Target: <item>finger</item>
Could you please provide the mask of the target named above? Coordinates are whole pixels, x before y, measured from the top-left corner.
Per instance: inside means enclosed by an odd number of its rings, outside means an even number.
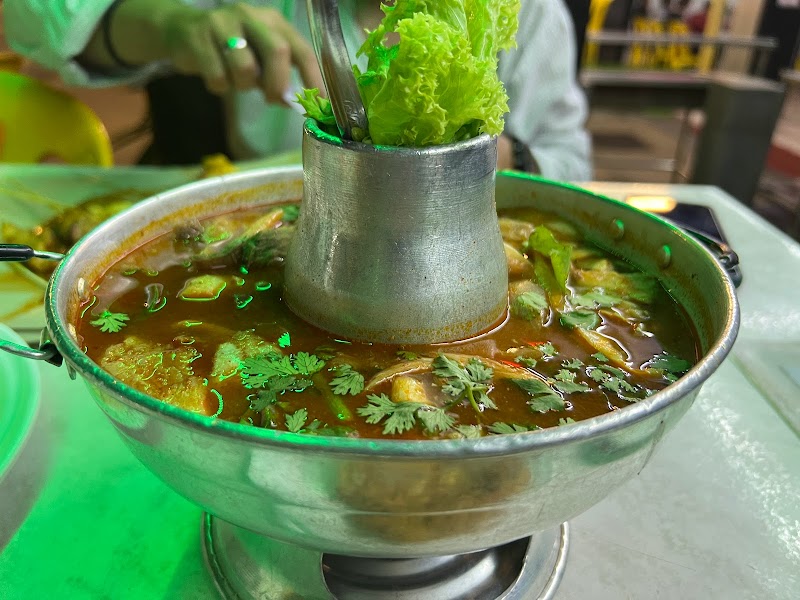
[[[215,11],[210,18],[210,24],[215,47],[220,49],[219,54],[225,67],[230,84],[237,90],[246,90],[258,86],[259,78],[259,67],[255,56],[252,50],[246,42],[241,47],[231,46],[232,40],[246,40],[243,28],[238,18],[234,15],[225,11]]]
[[[245,32],[261,64],[260,85],[267,100],[276,103],[282,102],[283,93],[289,88],[291,73],[291,48],[287,41],[280,31],[257,21],[251,21],[245,24]]]
[[[227,92],[230,86],[224,65],[212,35],[208,28],[197,28],[189,33],[176,48],[173,58],[173,63],[178,71],[188,74],[201,76],[208,90],[216,94],[223,94]]]
[[[324,95],[325,89],[324,83],[315,52],[312,47],[290,24],[286,23],[282,30],[291,50],[291,62],[298,70],[304,85],[308,88],[318,88]]]

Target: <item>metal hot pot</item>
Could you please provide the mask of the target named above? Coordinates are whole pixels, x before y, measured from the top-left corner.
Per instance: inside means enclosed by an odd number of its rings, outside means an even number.
[[[232,598],[516,598],[551,597],[563,569],[567,539],[566,521],[585,511],[644,468],[660,440],[692,405],[699,389],[729,353],[738,329],[739,313],[734,288],[726,272],[709,251],[675,226],[621,203],[574,187],[520,174],[498,173],[495,187],[497,207],[530,206],[553,212],[571,221],[591,240],[657,277],[686,310],[702,345],[703,359],[680,380],[638,404],[568,426],[474,440],[408,441],[312,437],[239,425],[192,414],[144,395],[116,380],[87,357],[76,340],[74,326],[80,301],[91,293],[92,282],[131,249],[191,217],[302,198],[303,171],[298,167],[238,173],[191,184],[144,201],[96,229],[66,255],[49,282],[45,305],[49,341],[40,355],[51,357],[53,345],[71,371],[85,381],[96,400],[137,458],[163,481],[207,512],[203,536],[206,557],[222,595]]]

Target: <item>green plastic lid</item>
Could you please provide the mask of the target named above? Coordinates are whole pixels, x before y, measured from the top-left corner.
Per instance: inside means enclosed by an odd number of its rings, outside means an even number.
[[[40,395],[40,376],[37,364],[31,360],[0,351],[0,479],[1,481],[22,448],[32,426],[38,408]],[[11,329],[0,322],[0,339],[24,345],[24,341]]]

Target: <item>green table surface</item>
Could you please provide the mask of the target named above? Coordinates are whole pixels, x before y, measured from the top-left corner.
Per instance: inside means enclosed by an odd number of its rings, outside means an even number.
[[[739,294],[742,307],[742,329],[732,357],[709,379],[691,410],[663,442],[643,473],[572,522],[572,544],[565,574],[557,599],[680,598],[762,598],[796,600],[800,584],[800,442],[791,417],[800,393],[777,399],[772,392],[770,369],[791,373],[795,365],[753,365],[748,356],[762,347],[785,348],[790,357],[800,351],[800,291],[795,280],[800,271],[800,246],[716,188],[595,183],[588,187],[618,198],[629,194],[668,193],[682,201],[712,206],[742,262],[745,280]],[[42,387],[40,410],[27,444],[0,487],[0,599],[109,599],[216,598],[216,594],[203,565],[200,544],[200,510],[170,490],[132,457],[80,381],[70,381],[64,370],[40,364]]]

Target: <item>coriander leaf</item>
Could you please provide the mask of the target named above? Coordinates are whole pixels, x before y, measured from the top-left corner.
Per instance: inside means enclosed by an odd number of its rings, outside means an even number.
[[[575,420],[570,417],[565,417],[567,418],[560,418],[558,424],[559,426],[563,426],[575,423]]]
[[[308,419],[308,413],[305,408],[301,408],[293,414],[286,416],[286,427],[288,431],[295,433],[300,432]]]
[[[455,380],[446,384],[442,387],[442,391],[447,394],[454,397],[458,398],[465,391],[466,387],[462,381],[458,380]]]
[[[563,399],[558,394],[551,394],[553,395],[541,396],[528,401],[528,403],[531,409],[536,412],[545,413],[549,411],[557,411],[564,410],[566,405]]]
[[[400,434],[414,427],[416,419],[416,412],[419,407],[418,403],[397,403],[393,412],[386,420],[383,432],[385,434]]]
[[[263,387],[270,378],[278,376],[288,376],[298,374],[289,357],[271,353],[258,357],[245,359],[242,363],[240,373],[244,386],[250,388]]]
[[[609,375],[598,368],[595,368],[588,372],[590,378],[597,382],[602,382],[610,377]]]
[[[444,379],[451,379],[461,380],[467,378],[460,364],[440,353],[434,360],[432,364],[434,374]]]
[[[384,394],[377,395],[371,394],[367,396],[369,402],[366,406],[357,408],[357,413],[361,416],[366,417],[367,423],[373,424],[377,424],[385,417],[389,416],[394,411],[395,403],[389,397]]]
[[[604,363],[609,361],[609,360],[605,355],[600,352],[597,352],[597,353],[590,355],[594,358],[600,362]]]
[[[456,427],[455,426],[455,430],[465,438],[468,439],[477,439],[482,437],[482,427],[479,425],[461,425]]]
[[[497,410],[497,406],[484,390],[477,389],[473,391],[475,400],[478,404],[482,405],[488,409]]]
[[[599,290],[593,290],[593,291],[583,294],[576,295],[571,298],[571,304],[576,307],[597,308],[610,307],[622,302],[622,298],[609,294],[607,294]]]
[[[569,371],[565,369],[561,369],[555,376],[556,380],[564,382],[570,382],[575,381],[576,373]]]
[[[553,385],[556,389],[564,393],[569,393],[586,392],[590,390],[590,387],[584,384],[575,381],[576,373],[563,369],[555,375],[556,382]]]
[[[402,350],[397,351],[397,356],[402,359],[407,361],[416,360],[420,356],[418,354],[410,351]]]
[[[349,394],[354,396],[363,391],[365,383],[364,376],[354,370],[352,366],[348,364],[343,364],[335,368],[336,376],[331,380],[330,385],[334,394],[341,395],[345,395]]]
[[[624,378],[628,376],[628,373],[621,369],[608,365],[599,365],[597,368],[601,370],[619,378]]]
[[[501,422],[497,422],[488,427],[489,432],[495,434],[508,434],[525,432],[540,429],[537,425],[529,427],[517,424],[509,424]]]
[[[656,356],[649,361],[648,365],[650,368],[659,370],[678,375],[683,374],[691,368],[691,363],[685,360],[665,352]]]
[[[482,411],[481,406],[491,409],[496,409],[496,405],[487,395],[490,381],[494,371],[475,358],[470,359],[464,368],[458,362],[449,358],[443,354],[439,354],[432,362],[433,373],[447,382],[442,388],[443,392],[459,400],[467,399],[479,415]]]
[[[523,356],[519,356],[514,359],[516,363],[531,369],[535,367],[538,361],[533,358]]]
[[[452,428],[456,420],[446,413],[444,409],[425,405],[420,407],[417,412],[417,416],[422,423],[425,429],[432,432],[442,432]]]
[[[113,313],[105,309],[98,317],[96,320],[90,321],[90,324],[96,327],[100,327],[101,332],[112,333],[116,333],[126,326],[126,322],[130,320],[129,315],[122,313]]]
[[[493,375],[493,369],[485,365],[479,360],[475,358],[471,358],[466,364],[465,369],[469,376],[470,381],[477,383],[480,383],[490,381]]]
[[[512,379],[513,383],[528,393],[532,398],[527,402],[533,411],[545,413],[551,410],[562,410],[567,406],[562,397],[544,382],[538,379]]]
[[[283,210],[282,221],[285,223],[291,223],[295,221],[299,218],[300,210],[300,205],[295,204],[284,205]]]
[[[555,348],[551,342],[547,342],[544,344],[537,345],[537,349],[540,350],[544,357],[553,357],[557,352]]]
[[[595,329],[600,325],[601,321],[600,317],[596,312],[585,310],[578,310],[562,313],[560,317],[560,323],[567,328],[572,329],[578,327],[591,330]]]
[[[529,238],[526,245],[529,250],[533,250],[549,258],[552,265],[554,275],[557,283],[561,290],[567,292],[567,282],[569,277],[572,248],[571,244],[565,244],[557,241],[550,230],[546,227],[542,226],[537,226]]]
[[[384,428],[383,432],[385,435],[402,433],[414,427],[416,420],[416,411],[424,405],[410,402],[396,403],[384,394],[379,395],[371,394],[367,397],[369,404],[357,409],[358,414],[365,417],[367,422],[373,424],[378,424],[385,418]]]
[[[321,370],[324,366],[325,362],[314,355],[303,352],[298,352],[294,359],[294,365],[298,374],[305,375],[311,375]]]
[[[525,292],[514,298],[511,304],[510,310],[513,316],[530,321],[540,318],[543,311],[548,310],[549,306],[546,298],[541,294],[534,292]]]
[[[590,391],[591,388],[585,384],[577,382],[569,381],[556,381],[553,386],[560,391],[567,394],[585,392]]]
[[[277,402],[278,395],[293,389],[296,384],[296,379],[292,376],[275,376],[264,382],[263,389],[257,395],[257,399],[251,402],[251,409],[258,411],[262,411],[268,406]]]
[[[578,359],[570,359],[562,362],[562,366],[566,369],[580,369],[585,364]]]
[[[291,338],[289,332],[285,332],[279,336],[278,341],[278,345],[282,348],[288,348],[291,344]]]

